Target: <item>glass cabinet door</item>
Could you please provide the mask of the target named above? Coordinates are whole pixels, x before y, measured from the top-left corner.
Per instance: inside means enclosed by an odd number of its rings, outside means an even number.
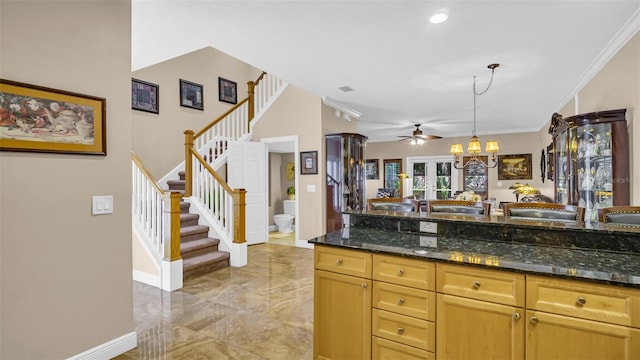
[[[613,206],[613,177],[611,145],[611,128],[609,123],[595,123],[572,129],[572,148],[576,156],[576,173],[577,196],[578,206],[585,207],[585,221],[596,221],[598,208]]]
[[[565,130],[555,138],[555,174],[554,174],[556,181],[556,203],[563,204],[569,204],[569,193],[568,195],[569,188],[568,184],[570,178],[571,164],[568,157],[569,156],[567,138],[568,131]]]

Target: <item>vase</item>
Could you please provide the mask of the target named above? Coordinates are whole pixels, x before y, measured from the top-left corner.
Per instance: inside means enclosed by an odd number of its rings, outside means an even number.
[[[295,200],[295,194],[288,194],[288,199],[291,200]]]

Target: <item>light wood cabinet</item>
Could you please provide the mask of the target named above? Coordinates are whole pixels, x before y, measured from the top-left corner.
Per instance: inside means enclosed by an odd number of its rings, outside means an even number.
[[[640,354],[640,307],[640,290],[623,288],[609,285],[595,284],[537,276],[527,276],[527,326],[526,330],[527,342],[527,359],[640,359]]]
[[[315,246],[314,302],[314,359],[367,359],[371,357],[371,294],[372,290],[371,271],[371,254],[353,250],[347,250],[329,247]],[[350,275],[354,273],[363,275],[362,277]]]
[[[437,359],[522,359],[524,355],[525,328],[524,323],[524,275],[500,271],[477,269],[466,266],[437,264],[437,273],[437,355]]]
[[[393,360],[435,360],[436,358],[434,353],[426,351],[413,347],[405,345],[392,341],[387,340],[377,337],[373,337],[372,342],[372,359]]]

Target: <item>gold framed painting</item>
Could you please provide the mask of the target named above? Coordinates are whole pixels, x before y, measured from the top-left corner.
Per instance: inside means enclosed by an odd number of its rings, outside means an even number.
[[[7,80],[0,78],[0,151],[16,151],[94,155],[106,156],[106,99],[98,97]]]

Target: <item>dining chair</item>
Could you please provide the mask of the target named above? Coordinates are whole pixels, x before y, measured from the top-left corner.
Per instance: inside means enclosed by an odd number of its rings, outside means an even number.
[[[552,203],[541,203],[519,202],[517,203],[510,203],[504,204],[504,216],[508,218],[520,220],[554,221],[565,222],[584,222],[585,210],[583,207],[571,205],[567,205]]]
[[[491,203],[487,202],[480,202],[460,200],[429,200],[426,206],[427,214],[448,214],[465,215],[486,216],[490,216]]]
[[[599,222],[607,224],[612,224],[630,226],[640,226],[640,206],[612,206],[598,209],[598,218]]]

